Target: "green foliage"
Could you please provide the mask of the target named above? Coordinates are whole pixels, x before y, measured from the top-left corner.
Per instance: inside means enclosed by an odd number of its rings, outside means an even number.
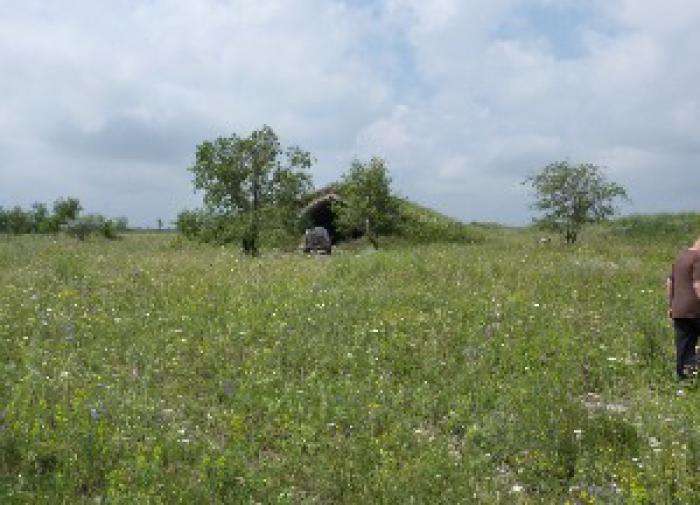
[[[397,201],[391,194],[391,178],[385,163],[381,158],[374,157],[367,163],[363,163],[358,160],[353,161],[349,170],[342,177],[342,202],[335,203],[334,210],[336,212],[338,229],[346,236],[351,236],[360,231],[364,233],[376,249],[378,245],[378,236],[382,234],[389,234],[395,231],[399,222],[399,214]]]
[[[220,245],[243,241],[250,232],[249,221],[248,217],[244,215],[232,216],[225,214],[220,214],[202,209],[196,210],[185,210],[178,214],[175,224],[176,230],[188,239]],[[292,249],[297,245],[299,230],[289,231],[282,225],[278,214],[274,208],[267,208],[260,212],[258,231],[262,231],[258,244],[264,247],[287,249]]]
[[[56,219],[59,224],[65,224],[69,221],[77,219],[82,208],[78,199],[71,197],[60,198],[53,203],[53,212]]]
[[[16,206],[8,211],[7,210],[5,220],[7,233],[12,234],[24,234],[31,233],[34,228],[34,221],[32,213],[25,211],[20,206]]]
[[[114,231],[122,233],[128,231],[128,227],[129,227],[127,218],[123,216],[119,217],[117,217],[114,221],[113,219],[114,225]]]
[[[64,230],[68,235],[76,238],[81,241],[92,235],[98,235],[108,239],[114,239],[118,238],[116,227],[114,223],[111,219],[107,219],[103,216],[98,214],[86,214],[70,221],[63,226]]]
[[[539,224],[561,233],[569,245],[577,240],[579,231],[584,224],[605,220],[616,212],[614,203],[617,198],[627,198],[626,192],[622,186],[606,180],[599,166],[588,163],[573,165],[566,161],[558,161],[548,165],[539,173],[526,179],[524,183],[532,186],[536,194],[536,200],[532,207],[545,213],[539,220]]]
[[[246,253],[257,256],[261,227],[261,215],[269,209],[274,209],[282,226],[286,228],[292,227],[297,214],[299,198],[311,189],[311,179],[307,171],[313,162],[310,154],[294,146],[283,151],[277,136],[269,126],[264,126],[246,138],[233,134],[229,137],[221,137],[212,142],[208,140],[197,146],[195,164],[189,169],[194,175],[194,188],[204,192],[204,200],[210,215],[244,219],[248,223],[238,236]],[[227,241],[233,235],[227,234],[223,236],[216,236],[217,241]],[[234,227],[238,229],[240,221]],[[208,236],[199,238],[208,240]]]
[[[50,213],[46,204],[39,202],[34,203],[29,210],[24,210],[20,206],[16,206],[10,210],[5,210],[0,207],[0,233],[12,234],[16,235],[34,233],[57,233],[60,229],[61,225],[68,221],[68,216],[76,216],[81,208],[77,199],[71,198],[57,200],[54,205],[54,214]]]
[[[39,202],[37,202],[32,205],[31,211],[32,225],[32,231],[39,233],[48,233],[53,231],[53,223],[46,204]]]
[[[175,222],[176,230],[189,239],[194,239],[198,237],[204,226],[204,221],[206,212],[202,210],[189,210],[185,209],[178,214]]]
[[[30,210],[24,211],[21,207],[17,206],[6,212],[0,206],[0,233],[4,233],[17,235],[33,233],[45,234],[49,233],[54,234],[63,229],[70,235],[82,241],[91,234],[98,234],[109,239],[119,238],[116,233],[126,231],[128,222],[126,218],[118,218],[116,222],[98,214],[93,214],[82,217],[77,217],[81,209],[79,202],[76,198],[61,198],[53,204],[54,213],[50,214],[46,205],[39,202],[33,204]]]

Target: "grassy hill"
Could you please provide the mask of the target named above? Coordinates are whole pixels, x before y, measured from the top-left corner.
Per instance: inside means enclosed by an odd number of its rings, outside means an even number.
[[[0,503],[180,503],[694,503],[700,494],[700,436],[697,386],[679,387],[673,377],[673,335],[664,313],[663,279],[676,252],[676,235],[639,241],[616,231],[612,228],[593,228],[576,247],[538,243],[537,231],[487,229],[480,241],[407,246],[398,242],[385,250],[340,249],[329,258],[269,252],[259,259],[241,257],[236,247],[213,247],[178,241],[167,235],[129,235],[117,242],[93,240],[83,244],[63,238],[27,237],[0,239],[0,376]],[[453,229],[449,221],[409,204],[403,211],[438,229]]]
[[[409,242],[418,243],[452,242],[463,243],[474,243],[483,241],[485,237],[484,231],[473,225],[465,224],[441,214],[432,209],[425,207],[406,199],[399,199],[400,224],[397,235]]]

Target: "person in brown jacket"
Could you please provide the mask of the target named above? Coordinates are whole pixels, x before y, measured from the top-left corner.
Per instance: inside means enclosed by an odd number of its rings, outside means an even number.
[[[680,252],[673,265],[671,275],[667,280],[667,288],[669,309],[668,316],[672,318],[676,337],[676,371],[679,378],[686,379],[689,371],[697,366],[696,347],[700,333],[700,236],[691,247]]]

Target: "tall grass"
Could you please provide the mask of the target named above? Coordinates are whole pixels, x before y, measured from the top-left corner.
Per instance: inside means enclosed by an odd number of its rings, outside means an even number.
[[[492,232],[481,243],[392,247],[379,251],[338,249],[331,258],[270,253],[257,260],[242,257],[236,249],[195,245],[164,235],[132,235],[116,243],[28,237],[0,241],[0,455],[0,500],[4,503],[256,503],[694,503],[699,494],[700,438],[696,387],[680,388],[673,378],[672,333],[664,317],[663,277],[676,250],[665,242],[643,243],[602,235],[575,248],[539,243],[533,232]]]

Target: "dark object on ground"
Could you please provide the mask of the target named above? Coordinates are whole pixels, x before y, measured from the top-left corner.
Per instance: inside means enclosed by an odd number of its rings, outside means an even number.
[[[323,227],[316,227],[306,230],[303,243],[303,252],[308,253],[315,251],[325,252],[327,254],[331,254],[331,247],[332,249],[331,240],[328,231]]]

